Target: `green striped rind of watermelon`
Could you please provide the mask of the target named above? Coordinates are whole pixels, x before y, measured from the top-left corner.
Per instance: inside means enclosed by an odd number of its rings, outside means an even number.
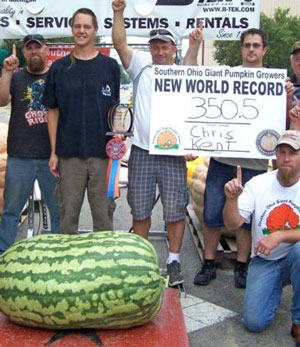
[[[152,320],[159,311],[161,306],[164,288],[164,280],[160,274],[156,251],[150,242],[134,234],[119,232],[101,232],[79,235],[42,235],[18,242],[8,250],[4,254],[0,259],[0,309],[13,321],[26,326],[39,327],[54,329],[77,328],[126,328],[144,324]]]

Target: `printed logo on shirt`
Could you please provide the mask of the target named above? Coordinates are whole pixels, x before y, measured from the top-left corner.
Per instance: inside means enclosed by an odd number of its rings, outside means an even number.
[[[44,105],[42,105],[41,100],[43,95],[44,85],[45,83],[43,79],[35,81],[28,85],[26,90],[24,94],[24,98],[20,101],[28,101],[27,110],[28,110],[25,114],[25,118],[29,126],[37,125],[43,123],[47,123],[47,113],[46,109]]]
[[[109,85],[107,83],[105,87],[102,87],[102,95],[107,96],[111,96],[111,89]]]
[[[279,230],[285,230],[299,228],[299,217],[294,208],[299,209],[299,206],[294,205],[292,201],[282,200],[281,201],[277,201],[267,206],[266,205],[266,209],[260,218],[259,226],[261,225],[264,218],[266,215],[266,227],[262,229],[263,235],[268,235]],[[268,210],[269,208],[270,212]]]

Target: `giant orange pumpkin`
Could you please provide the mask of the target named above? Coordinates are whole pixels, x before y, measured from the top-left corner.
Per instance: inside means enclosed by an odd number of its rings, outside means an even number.
[[[205,158],[205,160],[194,169],[191,181],[190,182],[190,193],[192,201],[194,211],[196,215],[200,222],[201,227],[202,229],[204,224],[203,220],[204,198],[204,194],[206,182],[206,178],[209,164],[209,158]],[[235,237],[235,233],[224,228],[221,228],[221,233],[227,236]]]

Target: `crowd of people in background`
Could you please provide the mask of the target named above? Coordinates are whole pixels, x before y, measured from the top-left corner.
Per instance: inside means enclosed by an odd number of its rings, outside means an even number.
[[[26,35],[23,40],[23,54],[28,65],[18,72],[19,62],[14,45],[11,55],[3,57],[0,84],[0,107],[11,103],[8,139],[8,154],[4,194],[4,205],[0,227],[0,256],[15,242],[20,215],[36,179],[50,212],[51,232],[73,234],[78,232],[79,217],[86,191],[92,215],[94,231],[113,230],[113,216],[116,201],[107,197],[105,180],[108,163],[105,147],[110,137],[105,134],[109,131],[107,115],[111,106],[120,99],[120,71],[117,61],[98,52],[94,44],[98,29],[97,17],[90,9],[82,8],[75,12],[71,20],[71,29],[74,40],[74,48],[71,54],[54,62],[49,70],[46,63],[48,48],[42,35]],[[300,345],[300,280],[298,275],[300,263],[300,234],[299,223],[292,227],[288,222],[265,234],[261,225],[261,217],[274,201],[282,201],[271,213],[293,213],[299,222],[300,198],[300,40],[291,47],[290,61],[294,76],[286,82],[287,113],[281,116],[290,128],[279,137],[276,149],[277,160],[273,170],[268,172],[268,159],[255,159],[214,157],[210,158],[204,197],[204,260],[194,278],[194,285],[206,286],[217,276],[215,257],[223,226],[236,232],[237,256],[234,272],[234,283],[237,288],[246,288],[242,317],[242,321],[247,329],[257,332],[262,331],[272,323],[279,305],[283,286],[291,283],[293,288],[292,313],[292,334]],[[124,15],[127,0],[112,0],[113,16],[112,40],[123,66],[133,83],[134,133],[128,167],[128,193],[127,198],[132,214],[133,232],[148,239],[157,186],[160,194],[169,241],[169,251],[167,266],[170,287],[184,283],[180,260],[180,252],[184,233],[186,209],[189,199],[186,175],[186,161],[196,159],[194,154],[183,156],[149,155],[149,145],[151,102],[151,65],[174,65],[176,56],[176,39],[168,28],[154,28],[149,34],[150,59],[146,59],[132,49],[127,42]],[[241,34],[240,46],[243,68],[264,68],[263,61],[268,49],[266,33],[259,29],[249,29]],[[197,65],[197,58],[203,35],[203,29],[201,25],[190,33],[189,46],[183,61],[184,65]]]

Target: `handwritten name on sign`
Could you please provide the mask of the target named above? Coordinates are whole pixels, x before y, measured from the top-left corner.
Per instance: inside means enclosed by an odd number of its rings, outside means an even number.
[[[286,95],[285,86],[286,70],[278,69],[268,69],[217,67],[167,66],[157,66],[152,66],[152,94],[150,144],[150,153],[154,154],[175,155],[183,155],[189,153],[200,155],[223,157],[268,158],[274,157],[278,136],[285,130],[286,109]]]

